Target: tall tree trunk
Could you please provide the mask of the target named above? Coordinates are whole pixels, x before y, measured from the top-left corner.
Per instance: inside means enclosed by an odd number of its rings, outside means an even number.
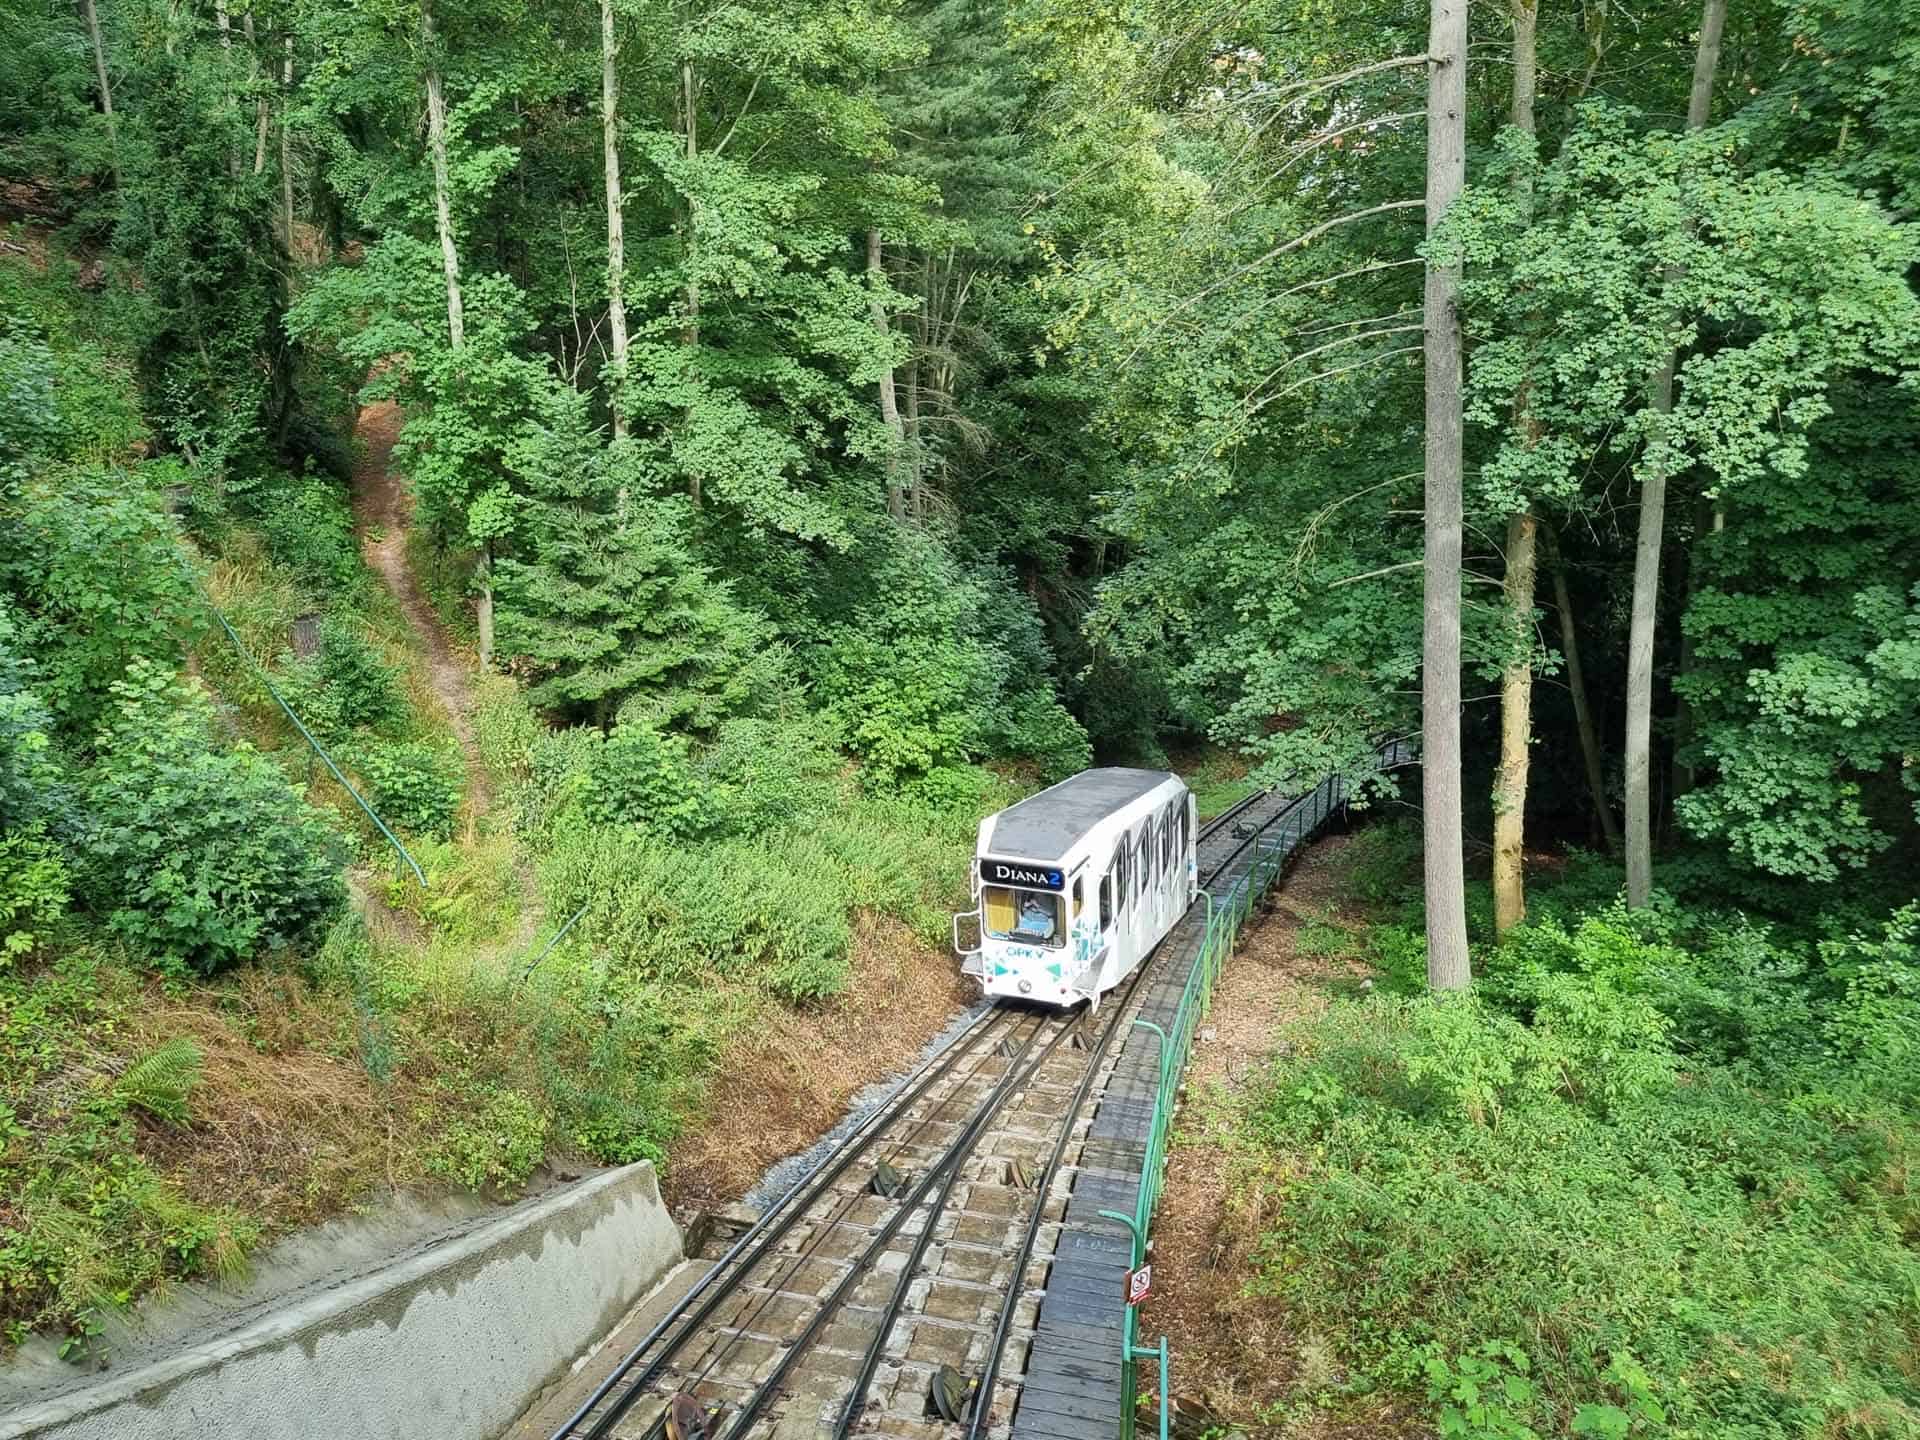
[[[1500,758],[1492,798],[1494,832],[1492,866],[1495,935],[1498,940],[1525,918],[1524,861],[1525,810],[1530,759],[1533,626],[1537,523],[1530,507],[1508,517],[1504,586],[1509,654],[1502,673]],[[1511,0],[1514,40],[1511,124],[1531,135],[1535,133],[1536,43],[1537,17],[1536,0]],[[1523,372],[1513,398],[1514,429],[1529,450],[1538,440],[1538,427],[1530,409],[1530,376]],[[1515,181],[1522,217],[1531,218],[1530,179],[1520,175]]]
[[[233,48],[231,20],[224,0],[214,0],[216,25],[223,56],[223,112],[233,109],[237,103],[233,88],[230,62]],[[243,154],[236,146],[228,151],[227,160],[230,175],[236,178],[243,172]]]
[[[451,349],[458,351],[464,347],[464,316],[461,294],[459,257],[451,216],[451,197],[447,150],[446,114],[429,0],[421,0],[421,28],[426,51],[425,83],[428,112],[428,134],[432,165],[436,223],[443,261]],[[494,631],[490,544],[483,546],[477,570],[479,589],[476,604],[476,627],[480,664],[490,666],[493,652]]]
[[[608,248],[608,289],[613,378],[610,406],[613,436],[617,441],[627,433],[622,396],[628,361],[628,336],[624,294],[624,213],[618,135],[618,99],[617,49],[613,0],[600,0],[602,59],[603,145]]]
[[[915,522],[922,522],[926,519],[927,509],[921,462],[920,439],[920,365],[918,353],[911,354],[906,367],[905,386],[906,403],[903,427],[907,447],[908,485],[911,502],[910,509]]]
[[[281,111],[278,140],[278,153],[283,235],[288,254],[290,271],[295,264],[295,217],[291,157],[289,110],[292,102],[294,75],[294,37],[290,32],[283,37],[283,52],[281,78]]]
[[[252,173],[257,176],[263,173],[265,168],[270,116],[270,108],[265,89],[259,83],[261,68],[257,34],[251,9],[242,15],[243,29],[248,48],[250,84],[256,89],[256,133]]]
[[[1423,774],[1425,899],[1429,984],[1440,990],[1464,988],[1470,981],[1464,902],[1460,719],[1460,647],[1463,441],[1462,430],[1462,333],[1457,307],[1458,267],[1428,262],[1425,291],[1425,467],[1423,685]],[[1465,75],[1467,0],[1431,0],[1430,17],[1426,219],[1430,237],[1463,187],[1465,164]]]
[[[1576,624],[1563,562],[1556,545],[1549,536],[1549,561],[1567,671],[1567,682],[1571,694],[1594,812],[1609,853],[1618,855],[1620,848],[1620,834],[1605,791],[1604,772],[1597,727],[1590,707],[1581,658]]]
[[[890,360],[879,377],[878,387],[881,416],[888,435],[889,452],[886,461],[886,493],[888,510],[896,522],[905,523],[907,518],[906,493],[902,478],[905,444],[904,430],[897,399],[894,368]],[[887,282],[879,228],[869,227],[866,238],[866,262],[870,296],[870,312],[873,325],[883,345],[890,341],[888,316],[882,294]]]
[[[1630,619],[1624,758],[1626,803],[1625,862],[1628,905],[1640,908],[1650,901],[1652,886],[1651,724],[1654,652],[1668,463],[1664,436],[1656,429],[1643,478]],[[1687,121],[1688,130],[1703,129],[1709,117],[1712,90],[1726,14],[1726,0],[1705,0]],[[1671,413],[1677,357],[1669,353],[1656,370],[1649,383],[1649,407],[1662,418]]]
[[[443,261],[450,342],[456,351],[464,345],[464,323],[459,258],[452,220],[445,105],[435,49],[430,4],[421,0],[421,27],[427,51],[425,78],[428,119],[428,136],[433,176],[433,192],[437,232]]]
[[[117,126],[113,105],[105,47],[96,7],[95,0],[81,0],[81,8],[88,31],[94,63],[99,98],[107,129],[110,149],[110,160],[116,192],[124,188],[117,139]]]
[[[1535,585],[1537,520],[1530,509],[1509,516],[1506,543],[1506,566],[1503,588],[1509,630],[1508,641],[1517,654],[1503,667],[1501,701],[1501,746],[1493,797],[1493,873],[1495,935],[1500,938],[1525,919],[1524,868],[1524,817],[1530,760],[1533,622],[1533,594]]]
[[[697,277],[693,268],[697,253],[698,201],[690,197],[686,217],[687,230],[685,252],[687,271],[683,289],[683,313],[682,344],[690,351],[697,349],[700,339],[701,294]],[[691,61],[682,59],[680,66],[680,99],[686,158],[690,165],[698,158],[697,87],[695,74]],[[697,472],[688,476],[688,494],[696,508],[703,503],[701,479]],[[690,413],[683,416],[683,425],[690,423]]]
[[[1692,744],[1695,733],[1694,713],[1684,695],[1677,695],[1675,707],[1671,794],[1676,799],[1691,792],[1697,782],[1697,773],[1693,765],[1683,758],[1683,751]],[[1690,610],[1695,591],[1698,556],[1688,553],[1682,602],[1680,648],[1676,680],[1682,679],[1693,670],[1694,641],[1684,625],[1685,613]],[[1720,534],[1725,524],[1724,500],[1703,501],[1698,505],[1696,523],[1696,547],[1701,534]]]

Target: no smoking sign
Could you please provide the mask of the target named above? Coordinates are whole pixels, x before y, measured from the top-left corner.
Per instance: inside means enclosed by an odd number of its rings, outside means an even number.
[[[1137,1306],[1146,1300],[1151,1293],[1152,1269],[1150,1263],[1129,1271],[1126,1278],[1126,1303],[1130,1306]]]

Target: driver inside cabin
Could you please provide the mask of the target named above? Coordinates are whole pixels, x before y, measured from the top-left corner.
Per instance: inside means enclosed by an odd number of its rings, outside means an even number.
[[[1058,944],[1059,897],[1051,894],[1023,891],[1017,892],[1002,887],[990,886],[983,891],[987,933],[994,939],[1052,946]]]

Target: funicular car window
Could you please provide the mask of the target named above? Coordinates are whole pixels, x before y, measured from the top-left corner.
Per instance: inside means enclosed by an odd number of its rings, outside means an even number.
[[[1060,895],[987,885],[983,890],[983,921],[988,937],[997,940],[1059,948],[1064,942],[1060,914]]]
[[[1103,933],[1111,927],[1113,912],[1113,879],[1111,874],[1102,877],[1099,889],[1099,903],[1100,909],[1099,918],[1100,928]]]

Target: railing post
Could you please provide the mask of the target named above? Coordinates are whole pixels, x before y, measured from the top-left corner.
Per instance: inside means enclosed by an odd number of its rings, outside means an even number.
[[[1163,1334],[1158,1345],[1158,1379],[1160,1395],[1159,1440],[1169,1440],[1170,1418],[1170,1364],[1167,1339]]]

